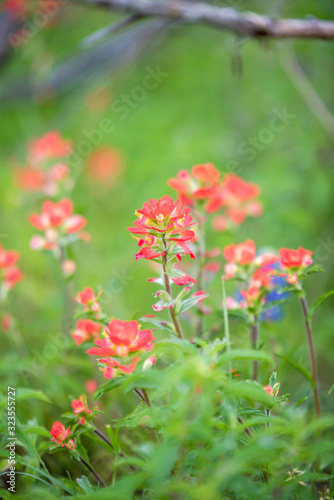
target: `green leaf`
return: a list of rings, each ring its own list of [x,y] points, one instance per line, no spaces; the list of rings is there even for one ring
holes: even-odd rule
[[[312,375],[307,371],[305,367],[298,363],[285,356],[279,355],[276,352],[275,354],[279,359],[283,359],[285,361],[291,366],[305,377],[310,383],[313,389],[315,385]]]
[[[27,399],[38,399],[46,402],[51,403],[51,402],[48,398],[42,391],[38,391],[33,389],[25,388],[18,388],[16,392],[16,399],[17,401],[21,401]]]
[[[168,331],[169,333],[173,333],[175,336],[175,332],[171,323],[167,323],[166,321],[162,321],[154,317],[140,317],[139,322],[152,324],[153,325],[157,327],[158,329]]]
[[[308,397],[306,396],[300,399],[294,404],[292,408],[294,409],[301,405],[302,403],[308,399]]]
[[[106,383],[100,386],[95,393],[95,400],[99,399],[99,398],[107,392],[109,392],[114,389],[120,386],[124,381],[125,377],[121,376],[123,377],[119,377],[112,379]]]
[[[95,490],[94,489],[94,488],[86,476],[82,475],[81,478],[77,478],[76,481],[85,493],[89,493]]]
[[[334,389],[334,383],[329,390],[328,393],[328,395],[330,395]]]
[[[155,343],[154,352],[156,353],[171,354],[175,355],[178,353],[183,353],[194,354],[198,352],[196,346],[187,340],[183,339],[175,338],[171,338],[169,339],[165,339],[162,341]]]
[[[271,387],[275,387],[274,386],[277,382],[277,372],[273,372],[269,379],[269,384]]]
[[[38,426],[21,425],[20,427],[22,431],[23,431],[28,434],[35,434],[43,436],[50,438],[50,431],[42,427]]]
[[[162,376],[162,373],[152,369],[147,371],[142,372],[134,373],[126,377],[125,388],[124,392],[126,393],[137,388],[141,388],[142,387],[146,389],[153,388],[159,388]]]
[[[223,388],[223,397],[231,397],[245,399],[252,401],[254,400],[262,403],[268,407],[272,407],[275,403],[275,399],[268,395],[258,384],[251,382],[239,382],[235,383],[232,383]]]
[[[315,311],[319,308],[321,304],[329,298],[334,295],[334,290],[332,290],[320,296],[309,309],[309,316],[311,316],[312,317]]]
[[[206,295],[191,297],[190,298],[183,301],[180,309],[180,313],[182,313],[193,307],[198,303],[199,299],[200,298],[203,300],[203,298],[207,298],[209,296],[207,293]]]
[[[273,364],[274,362],[271,356],[267,353],[262,351],[254,350],[247,350],[237,349],[230,352],[225,353],[219,358],[218,365],[221,366],[232,361],[243,360],[256,360],[263,361],[268,363]]]
[[[318,265],[314,265],[306,268],[303,273],[306,277],[307,276],[311,274],[323,272],[325,271],[324,268]]]

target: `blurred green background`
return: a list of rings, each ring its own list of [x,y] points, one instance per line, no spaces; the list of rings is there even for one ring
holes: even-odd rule
[[[198,26],[175,26],[155,39],[136,61],[109,72],[106,64],[103,70],[78,79],[64,91],[30,97],[6,99],[1,102],[0,165],[0,241],[6,249],[18,248],[22,254],[21,265],[26,279],[10,294],[10,309],[17,319],[23,342],[17,348],[1,333],[1,343],[5,354],[0,367],[3,385],[35,387],[44,391],[56,406],[39,403],[33,408],[23,404],[21,418],[38,417],[39,423],[47,426],[63,412],[68,410],[70,394],[76,397],[82,393],[84,381],[95,376],[102,383],[103,378],[89,361],[84,351],[64,342],[41,371],[31,371],[45,347],[61,335],[64,303],[60,272],[51,255],[29,250],[29,240],[34,231],[27,221],[29,213],[40,210],[42,198],[21,193],[13,184],[13,164],[24,165],[27,142],[56,128],[75,145],[86,139],[85,132],[97,129],[105,117],[112,121],[115,130],[104,134],[101,144],[119,148],[126,168],[117,186],[107,188],[88,179],[86,173],[87,155],[81,155],[81,161],[71,169],[78,182],[71,195],[77,212],[87,217],[92,240],[90,244],[76,243],[70,252],[78,264],[73,288],[77,291],[86,286],[105,289],[102,303],[109,315],[125,320],[136,314],[150,314],[156,288],[146,282],[154,273],[147,261],[135,261],[136,245],[126,228],[132,224],[135,210],[151,197],[156,198],[173,193],[165,182],[179,170],[204,162],[212,162],[223,172],[233,169],[242,177],[261,185],[264,214],[260,219],[249,219],[233,232],[218,233],[208,230],[208,248],[253,238],[258,247],[303,247],[315,250],[316,261],[325,268],[325,273],[311,276],[307,283],[309,303],[333,287],[334,230],[333,225],[333,138],[316,117],[281,65],[295,53],[304,72],[330,111],[334,109],[333,77],[334,71],[334,42],[316,41],[259,41],[238,39],[232,34]],[[96,47],[81,49],[81,41],[94,31],[120,18],[104,10],[67,5],[52,26],[40,30],[11,56],[2,68],[2,91],[7,90],[18,80],[24,87],[29,78],[42,79],[60,62]],[[293,299],[282,322],[262,328],[261,335],[267,349],[284,354],[309,365],[299,304]],[[316,313],[314,326],[321,390],[325,394],[333,383],[333,304],[329,301]],[[233,4],[238,8],[276,16],[299,17],[310,15],[326,19],[333,17],[334,9],[331,1],[313,2],[240,2]],[[307,383],[290,367],[280,361],[278,369],[283,394],[292,392],[295,400],[311,390]],[[252,154],[244,149],[254,138],[268,137],[265,132],[277,110],[290,116],[286,124]],[[141,100],[133,98],[134,89],[141,85],[149,70],[158,66],[166,74],[160,83]],[[216,312],[221,306],[220,274],[210,289],[209,303]],[[232,338],[235,345],[248,345],[247,335],[232,321]],[[124,120],[113,106],[130,95],[132,99]],[[112,405],[118,391],[107,399],[112,412],[121,412]],[[333,399],[326,398],[327,409],[334,409]],[[263,384],[267,383],[267,372],[261,374]],[[108,43],[117,42],[116,34]],[[216,315],[212,323],[220,324]],[[193,333],[188,323],[188,336]]]

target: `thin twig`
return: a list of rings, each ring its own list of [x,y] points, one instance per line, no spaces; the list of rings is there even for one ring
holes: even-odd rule
[[[104,435],[97,429],[94,429],[94,433],[98,436],[106,443],[115,451],[114,447],[109,439]]]
[[[100,41],[106,37],[116,33],[122,29],[127,27],[143,17],[137,14],[133,14],[126,17],[117,22],[96,31],[91,34],[83,40],[81,45],[84,47]]]
[[[298,61],[294,53],[292,47],[288,53],[285,51],[279,52],[279,60],[282,67],[296,89],[315,117],[324,128],[332,139],[334,139],[334,117],[311,83]]]
[[[334,40],[334,21],[320,20],[315,18],[311,19],[275,19],[252,12],[242,13],[230,7],[219,7],[208,3],[184,0],[71,0],[88,5],[109,8],[116,11],[130,12],[145,16],[161,17],[191,23],[199,23],[253,37],[264,38],[297,38]]]
[[[96,471],[81,457],[80,456],[80,460],[86,467],[94,476],[96,479],[101,485],[101,486],[105,487],[105,485],[102,479]]]
[[[137,389],[134,389],[134,391],[143,402],[145,403],[145,399],[143,394],[142,394],[141,390]]]

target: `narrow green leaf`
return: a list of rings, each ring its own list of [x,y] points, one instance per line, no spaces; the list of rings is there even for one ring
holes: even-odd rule
[[[237,349],[230,352],[223,354],[219,359],[218,364],[219,366],[223,365],[232,361],[243,360],[256,360],[263,361],[268,363],[273,364],[274,362],[271,356],[267,353],[262,351],[254,350],[247,350]]]
[[[95,397],[96,401],[98,399],[107,392],[109,392],[114,389],[118,387],[123,383],[124,379],[124,377],[118,377],[113,379],[112,379],[108,382],[100,386],[95,393]]]
[[[51,402],[45,394],[41,391],[36,390],[27,388],[18,388],[16,392],[16,399],[17,401],[21,401],[27,399],[38,399],[46,402],[51,403]]]
[[[329,298],[334,295],[334,290],[332,290],[320,296],[309,309],[309,315],[312,317],[314,313],[320,306],[325,301]]]
[[[283,359],[285,361],[291,366],[305,377],[310,383],[313,388],[315,387],[315,384],[311,374],[307,371],[305,367],[298,363],[285,356],[279,355],[276,352],[275,354],[279,359]]]
[[[308,399],[308,397],[306,396],[298,400],[292,408],[294,409],[301,405],[302,403]]]

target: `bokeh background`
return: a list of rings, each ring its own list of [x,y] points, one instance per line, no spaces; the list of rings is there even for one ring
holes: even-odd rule
[[[19,415],[23,421],[35,417],[41,425],[49,426],[69,405],[69,394],[76,397],[82,393],[85,380],[95,378],[100,384],[103,379],[84,352],[62,338],[64,298],[61,274],[50,254],[30,251],[28,242],[34,231],[27,221],[29,213],[39,210],[42,198],[19,191],[12,180],[15,165],[24,165],[28,141],[50,130],[58,130],[76,146],[90,135],[95,141],[69,168],[77,183],[71,194],[77,212],[87,217],[92,240],[90,244],[78,243],[72,247],[71,256],[77,261],[77,273],[71,285],[77,292],[86,286],[104,289],[102,303],[107,313],[122,320],[152,312],[153,294],[156,288],[146,282],[154,273],[146,261],[135,261],[136,244],[125,229],[132,224],[134,213],[146,200],[173,193],[165,182],[179,170],[204,162],[213,162],[221,172],[231,171],[261,186],[264,215],[258,219],[249,219],[239,228],[221,233],[208,229],[208,248],[219,247],[251,237],[259,247],[309,248],[315,251],[316,261],[326,269],[323,274],[312,275],[306,283],[309,303],[333,287],[334,228],[333,223],[333,146],[334,130],[330,121],[324,126],[324,112],[316,105],[320,118],[315,116],[311,85],[330,113],[334,111],[333,75],[334,71],[334,43],[322,41],[257,41],[237,38],[232,34],[199,26],[164,26],[148,22],[152,34],[138,38],[138,26],[92,44],[87,43],[87,36],[121,18],[105,10],[73,5],[70,1],[48,26],[38,30],[3,61],[1,71],[0,240],[5,249],[19,248],[25,279],[10,295],[10,307],[22,336],[14,344],[1,333],[2,358],[0,370],[3,387],[30,387],[43,390],[53,403],[22,404]],[[302,320],[297,301],[293,300],[285,309],[283,321],[262,327],[261,335],[265,348],[286,355],[309,366]],[[324,394],[333,383],[334,314],[332,301],[327,301],[313,318],[321,390]],[[241,0],[233,5],[241,9],[282,17],[302,17],[309,15],[325,19],[333,18],[334,8],[331,1],[311,2],[246,2]],[[116,148],[120,156],[121,172],[111,184],[97,182],[87,174],[90,153],[101,146]],[[81,57],[102,48],[105,54],[97,65],[94,55],[85,71],[51,88],[44,84],[60,64],[71,59],[70,67]],[[277,366],[283,394],[293,392],[295,399],[309,393],[308,383],[288,365],[280,360]],[[220,310],[222,299],[219,273],[210,289],[209,303],[215,312]],[[159,67],[162,75],[155,89],[142,92],[145,76]],[[235,345],[248,345],[247,334],[231,320],[232,338]],[[105,403],[114,416],[131,402],[118,401],[116,390]],[[280,131],[267,132],[276,113],[285,113],[286,121]],[[113,131],[95,137],[103,119],[112,120]],[[223,333],[218,312],[208,325],[218,325],[217,336]],[[334,408],[333,400],[326,398],[327,409]],[[31,83],[40,85],[42,90],[31,91]],[[189,322],[186,327],[189,337],[193,331]],[[234,285],[228,284],[228,292],[233,291]]]

